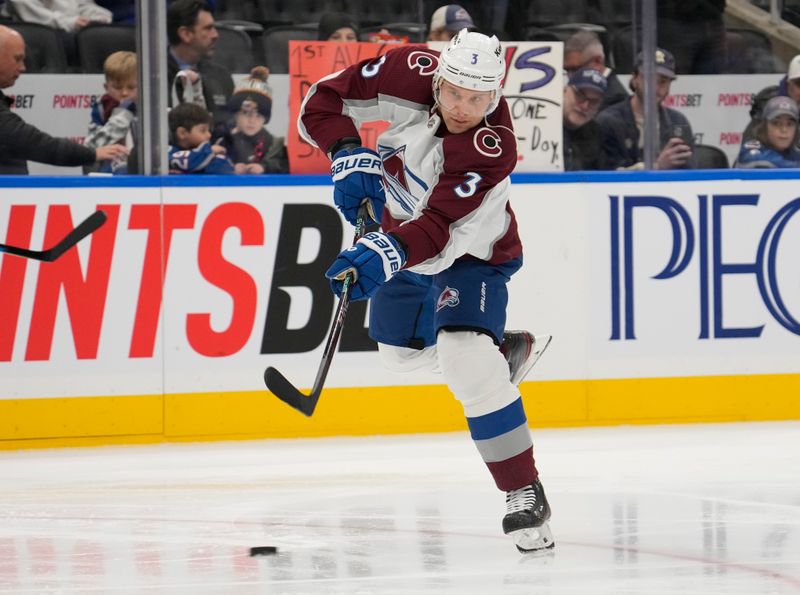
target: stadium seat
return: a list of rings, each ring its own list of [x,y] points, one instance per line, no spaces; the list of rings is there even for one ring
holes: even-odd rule
[[[286,26],[301,23],[318,23],[321,15],[327,12],[348,12],[342,0],[253,0],[256,5],[256,20],[268,28],[276,26]],[[364,21],[357,13],[352,16],[360,22]]]
[[[613,34],[611,41],[611,64],[617,73],[632,73],[634,61],[634,42],[633,27],[629,25],[618,28]]]
[[[533,25],[544,28],[567,23],[585,22],[591,20],[584,0],[531,0],[527,5],[527,12],[523,16],[526,25]]]
[[[362,26],[376,26],[382,23],[404,23],[419,22],[419,17],[417,3],[406,0],[342,0],[343,7],[339,10],[353,17]]]
[[[318,23],[306,23],[308,24],[279,26],[266,29],[263,36],[263,43],[266,54],[263,61],[273,74],[287,74],[289,65],[288,44],[290,40],[316,40]]]
[[[38,24],[13,21],[6,23],[7,26],[19,32],[25,41],[26,49],[25,64],[28,73],[65,73],[69,70],[63,41],[60,32],[53,28]]]
[[[230,26],[216,23],[216,27],[219,35],[215,45],[213,60],[227,68],[231,73],[249,73],[254,64],[252,43],[249,35],[244,30]]]
[[[728,27],[726,31],[727,59],[724,72],[730,74],[756,74],[785,72],[786,66],[775,55],[770,38],[763,32],[756,30],[744,28]]]
[[[698,169],[725,169],[729,168],[729,161],[726,153],[716,146],[704,144],[696,144],[694,148],[694,155],[695,167]]]
[[[591,20],[604,26],[611,31],[624,26],[629,26],[633,21],[633,4],[634,0],[596,0],[593,4],[593,10]]]
[[[76,36],[77,48],[80,68],[83,73],[103,73],[103,63],[109,55],[117,51],[127,51],[136,52],[136,34],[135,27],[130,25],[96,24],[81,29]]]

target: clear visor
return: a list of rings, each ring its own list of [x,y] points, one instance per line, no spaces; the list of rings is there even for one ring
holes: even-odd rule
[[[487,114],[493,102],[495,91],[475,91],[456,86],[442,78],[438,86],[438,95],[437,99],[439,104],[442,109],[452,114],[466,117],[483,116]]]

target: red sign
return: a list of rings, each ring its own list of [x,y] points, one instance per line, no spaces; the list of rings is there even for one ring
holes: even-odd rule
[[[392,44],[361,42],[346,43],[323,41],[289,41],[289,72],[290,76],[289,99],[289,130],[287,136],[287,145],[291,173],[307,174],[318,173],[328,173],[330,169],[330,161],[323,151],[309,144],[299,136],[296,124],[302,102],[311,86],[321,78],[364,60],[380,56],[396,46]],[[375,149],[377,136],[389,126],[381,121],[363,125],[360,130],[363,145]]]

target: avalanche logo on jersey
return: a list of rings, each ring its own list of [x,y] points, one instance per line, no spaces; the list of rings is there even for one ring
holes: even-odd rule
[[[423,180],[409,169],[405,162],[405,154],[406,144],[396,149],[383,145],[378,145],[378,150],[383,162],[384,189],[407,213],[412,214],[419,200],[413,193],[409,186],[409,181],[413,182],[421,188],[423,196],[427,192],[428,187]]]
[[[409,54],[407,64],[410,70],[418,69],[421,76],[431,76],[436,72],[438,65],[438,59],[433,55],[424,51],[414,51]]]
[[[460,302],[458,289],[448,287],[447,285],[438,298],[436,308],[437,312],[446,307],[456,307]]]
[[[487,157],[494,158],[498,157],[502,154],[501,139],[498,133],[487,127],[481,127],[474,133],[473,140],[473,145],[478,152]]]

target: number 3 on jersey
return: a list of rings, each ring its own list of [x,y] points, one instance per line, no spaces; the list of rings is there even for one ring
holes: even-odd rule
[[[459,197],[464,198],[471,196],[476,192],[478,183],[482,180],[482,177],[478,174],[474,172],[466,172],[467,179],[464,182],[455,188],[455,192]]]

